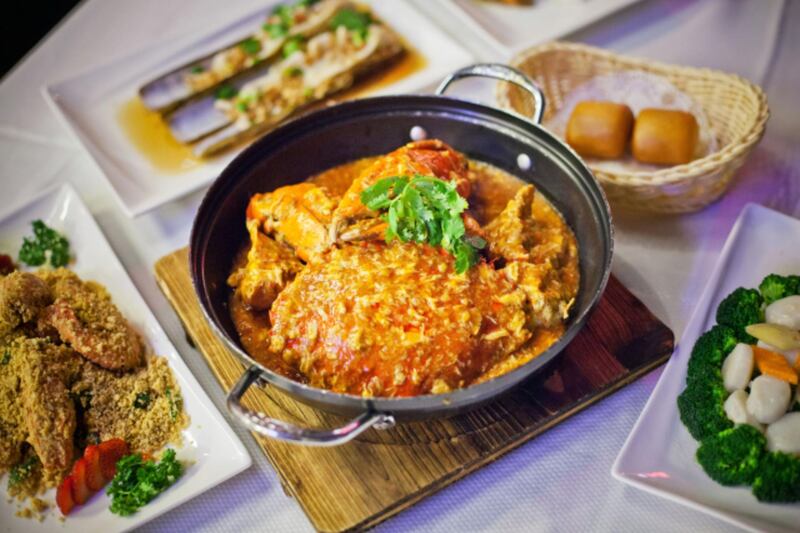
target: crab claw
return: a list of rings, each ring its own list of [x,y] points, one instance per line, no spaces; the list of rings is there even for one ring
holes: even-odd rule
[[[328,227],[335,205],[335,200],[330,197],[326,189],[310,183],[301,183],[279,188],[269,193],[255,194],[251,199],[246,214],[248,222],[256,220],[265,234],[272,236],[284,242],[293,248],[298,257],[307,262],[330,246]]]

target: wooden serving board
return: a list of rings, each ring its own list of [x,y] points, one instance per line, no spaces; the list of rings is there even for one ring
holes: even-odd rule
[[[673,350],[674,334],[618,281],[612,277],[605,293],[587,325],[563,353],[543,371],[493,403],[465,414],[447,419],[401,424],[387,431],[369,430],[349,444],[332,448],[306,447],[286,444],[255,435],[257,441],[280,476],[286,490],[297,499],[316,530],[334,532],[369,528],[508,452],[665,362]],[[157,281],[182,320],[189,336],[210,366],[225,391],[229,390],[246,368],[213,332],[205,321],[190,280],[187,248],[160,259],[155,266]],[[251,389],[244,403],[275,418],[306,426],[327,427],[342,424],[342,419],[299,403],[273,387]]]

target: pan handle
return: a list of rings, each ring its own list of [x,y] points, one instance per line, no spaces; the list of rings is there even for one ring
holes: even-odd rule
[[[545,108],[545,99],[543,91],[532,80],[519,70],[505,65],[494,63],[481,63],[462,68],[454,72],[441,82],[436,91],[436,95],[443,95],[451,83],[460,79],[470,77],[486,77],[512,83],[520,87],[529,93],[535,102],[533,116],[529,119],[537,125],[541,123]]]
[[[378,429],[387,429],[393,426],[395,422],[392,415],[370,411],[365,412],[341,427],[332,429],[321,429],[303,428],[281,421],[270,418],[262,413],[248,409],[241,404],[241,400],[248,388],[260,379],[261,371],[257,366],[251,366],[242,376],[230,392],[227,398],[227,407],[241,422],[251,430],[262,435],[284,442],[315,446],[334,446],[346,443],[371,427]]]

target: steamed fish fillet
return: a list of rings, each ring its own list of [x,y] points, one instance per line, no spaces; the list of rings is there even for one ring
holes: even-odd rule
[[[244,85],[235,100],[217,100],[216,105],[231,121],[229,126],[197,143],[194,149],[196,156],[207,156],[243,139],[267,131],[299,109],[353,85],[357,78],[400,54],[404,48],[398,36],[383,25],[374,24],[369,27],[367,38],[362,40],[344,27],[317,35],[309,40],[304,50],[299,50],[284,60],[272,66],[267,74]]]
[[[298,36],[308,38],[327,29],[333,16],[351,3],[345,0],[322,0],[310,5],[300,2],[284,7],[282,17],[274,12],[259,30],[244,39],[204,57],[195,59],[145,84],[139,92],[144,105],[153,111],[168,112],[193,96],[203,93],[240,74],[258,66],[266,69],[289,40]]]
[[[186,75],[185,82],[193,92],[199,92],[217,84],[254,65],[259,62],[272,58],[291,37],[300,35],[308,37],[324,30],[332,17],[336,12],[347,4],[342,0],[327,0],[308,6],[299,6],[293,9],[293,16],[303,16],[302,20],[296,23],[287,30],[286,34],[278,37],[273,36],[267,29],[263,28],[250,37],[258,42],[257,51],[249,54],[238,44],[218,52],[211,57],[209,69],[198,72],[190,72]]]

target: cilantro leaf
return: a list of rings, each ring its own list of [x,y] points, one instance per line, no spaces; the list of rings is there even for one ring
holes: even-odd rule
[[[456,272],[463,273],[478,261],[477,251],[487,245],[481,237],[467,235],[461,215],[468,206],[467,201],[458,194],[455,184],[435,177],[417,174],[411,178],[407,176],[395,176],[384,178],[361,192],[361,201],[368,209],[381,212],[381,217],[387,224],[385,239],[388,244],[396,238],[404,242],[426,243],[435,246],[441,246],[454,256]]]

